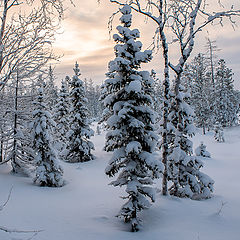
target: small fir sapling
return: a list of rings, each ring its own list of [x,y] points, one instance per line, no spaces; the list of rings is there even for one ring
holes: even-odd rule
[[[216,125],[214,130],[215,132],[214,137],[217,142],[225,142],[224,133],[223,128],[221,126],[217,125]]]
[[[126,196],[122,197],[128,201],[122,206],[118,216],[131,224],[132,231],[138,231],[140,222],[139,212],[151,206],[149,199],[155,202],[155,189],[152,188],[154,178],[157,178],[162,170],[162,165],[160,161],[156,160],[153,153],[157,145],[158,137],[155,133],[154,124],[156,120],[156,114],[151,108],[153,101],[151,95],[153,81],[148,71],[139,71],[141,63],[148,62],[152,59],[152,52],[148,50],[141,52],[142,43],[135,40],[140,37],[138,29],[130,30],[132,20],[131,9],[129,5],[125,5],[119,10],[122,14],[120,20],[123,25],[117,27],[118,33],[113,36],[116,43],[115,50],[116,58],[109,63],[109,71],[107,74],[108,79],[105,80],[101,97],[105,107],[103,118],[106,122],[106,128],[108,131],[106,138],[105,151],[113,151],[113,155],[105,171],[108,176],[112,177],[119,173],[118,178],[110,183],[114,186],[126,186]]]
[[[66,159],[69,162],[84,162],[95,159],[91,152],[94,148],[93,143],[89,140],[92,135],[93,137],[94,131],[88,126],[90,125],[88,117],[88,111],[86,107],[87,99],[85,98],[85,94],[84,85],[83,81],[79,79],[80,74],[81,75],[78,63],[76,62],[74,70],[75,74],[72,79],[70,83],[70,94],[69,92],[71,105],[70,112],[70,129],[67,134],[68,136],[68,141],[66,149],[67,150]]]
[[[34,104],[35,108],[33,112],[33,149],[35,153],[36,174],[34,180],[35,183],[41,186],[54,187],[60,187],[64,185],[63,176],[63,168],[59,165],[59,161],[56,153],[53,147],[52,142],[51,130],[55,123],[52,119],[51,114],[46,110],[46,106],[44,102],[44,97],[43,90],[41,87],[38,92],[37,100]]]
[[[201,142],[201,143],[195,150],[196,157],[197,156],[205,157],[207,158],[211,158],[211,154],[206,150],[206,144],[205,146],[203,142]]]
[[[101,134],[101,130],[99,125],[97,125],[96,131],[97,135],[100,135]]]

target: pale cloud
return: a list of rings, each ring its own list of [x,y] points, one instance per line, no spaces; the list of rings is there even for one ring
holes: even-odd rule
[[[109,61],[115,57],[113,52],[114,42],[109,39],[109,34],[107,26],[108,20],[112,13],[118,9],[117,5],[109,3],[109,0],[102,0],[100,5],[96,0],[89,0],[87,1],[80,1],[76,2],[76,7],[70,6],[66,13],[66,18],[63,23],[62,29],[63,33],[57,36],[55,46],[56,52],[60,54],[65,54],[60,63],[55,69],[59,74],[59,78],[63,78],[66,75],[73,75],[72,70],[75,60],[79,62],[83,78],[91,78],[99,85],[105,78],[105,74],[107,71],[107,66]],[[236,86],[240,89],[240,27],[233,31],[230,25],[225,23],[225,27],[215,26],[209,26],[208,31],[203,31],[196,39],[196,43],[193,56],[200,52],[205,52],[206,36],[213,40],[217,40],[217,44],[221,51],[217,53],[218,57],[225,59],[229,67],[233,69]],[[155,27],[152,22],[145,23],[144,17],[134,14],[133,23],[133,27],[139,27],[141,34],[141,40],[143,43],[143,49],[145,49],[152,43],[152,37]],[[162,73],[163,65],[161,53],[154,54],[153,61],[149,64],[145,64],[142,68],[151,70],[153,67],[158,73]],[[176,45],[170,45],[170,54],[172,63],[176,63],[179,56]],[[115,28],[119,23],[119,16],[117,16],[114,22],[114,26],[113,33]],[[236,0],[225,0],[228,5],[236,2]],[[159,75],[160,79],[163,76]]]

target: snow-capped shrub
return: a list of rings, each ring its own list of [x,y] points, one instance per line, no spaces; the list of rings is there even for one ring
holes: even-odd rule
[[[195,152],[196,156],[200,156],[208,158],[211,158],[211,154],[206,150],[206,145],[203,144],[203,142],[201,142],[200,146],[198,146],[195,150]]]
[[[224,132],[222,127],[220,125],[216,125],[218,126],[215,126],[214,132],[215,131],[214,137],[217,142],[225,142],[224,136]]]

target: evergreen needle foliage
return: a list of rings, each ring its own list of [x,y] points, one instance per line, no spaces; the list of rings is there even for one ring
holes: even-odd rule
[[[106,122],[108,131],[106,138],[105,151],[113,151],[113,156],[105,170],[107,175],[112,177],[119,173],[117,179],[110,183],[114,186],[126,186],[126,196],[122,198],[128,200],[122,207],[117,217],[123,218],[125,222],[130,222],[132,231],[138,231],[140,222],[139,212],[144,209],[149,208],[151,204],[148,199],[155,202],[155,191],[151,186],[153,183],[153,179],[159,177],[162,167],[161,162],[155,159],[153,154],[159,137],[154,132],[154,125],[156,117],[155,111],[151,110],[152,100],[151,94],[153,85],[153,81],[148,71],[139,71],[141,63],[146,63],[150,61],[153,53],[149,50],[141,51],[142,43],[136,39],[140,36],[138,29],[130,30],[132,18],[131,9],[127,4],[119,10],[122,14],[120,20],[123,26],[117,26],[118,34],[114,34],[113,38],[117,44],[114,49],[116,58],[109,63],[109,71],[107,74],[108,79],[105,81],[102,96],[103,101],[106,108],[103,117]]]

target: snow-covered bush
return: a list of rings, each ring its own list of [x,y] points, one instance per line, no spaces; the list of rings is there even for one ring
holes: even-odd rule
[[[173,180],[173,185],[169,188],[170,194],[179,197],[186,197],[190,198],[194,200],[206,199],[211,197],[211,192],[213,192],[213,187],[214,181],[207,175],[201,172],[200,170],[203,166],[203,162],[201,161],[199,157],[193,156],[188,156],[183,153],[182,159],[179,160],[179,164],[176,164],[177,169],[176,170],[176,174]]]
[[[117,26],[118,34],[114,34],[113,38],[116,42],[115,51],[116,58],[109,63],[109,71],[103,87],[102,97],[105,108],[103,118],[106,122],[106,127],[108,131],[106,138],[105,151],[113,151],[113,156],[105,170],[107,175],[111,177],[119,173],[118,178],[110,183],[114,186],[126,186],[126,190],[127,196],[122,198],[128,200],[122,207],[117,217],[123,218],[125,222],[131,222],[132,231],[138,231],[140,222],[139,213],[142,210],[150,207],[149,197],[151,201],[155,201],[155,191],[151,186],[153,183],[153,179],[158,177],[162,167],[161,162],[155,159],[153,153],[157,144],[158,137],[154,132],[154,125],[156,116],[155,112],[151,110],[152,100],[151,93],[153,82],[148,71],[138,71],[140,64],[151,60],[152,56],[152,52],[148,50],[141,52],[142,43],[135,40],[140,37],[138,29],[130,30],[132,18],[131,8],[127,5],[120,9],[122,15],[120,19],[123,26]]]
[[[43,89],[40,87],[36,102],[34,103],[35,107],[33,114],[33,149],[35,153],[36,174],[33,181],[41,186],[56,187],[60,187],[64,185],[63,176],[63,168],[59,165],[59,161],[56,153],[53,147],[52,142],[51,130],[55,123],[52,119],[51,114],[46,110],[46,106],[44,102],[44,98]]]
[[[201,143],[195,150],[195,152],[196,156],[200,156],[208,158],[211,158],[211,154],[206,150],[206,144],[205,146],[203,142],[201,142]]]

